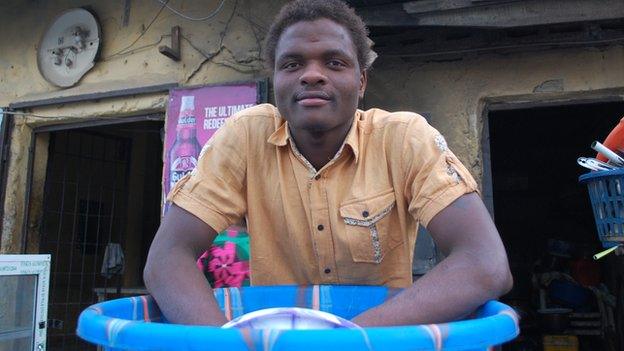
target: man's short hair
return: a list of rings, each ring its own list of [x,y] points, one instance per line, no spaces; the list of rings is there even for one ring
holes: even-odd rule
[[[375,55],[370,48],[370,42],[368,38],[368,30],[362,19],[356,14],[354,10],[341,0],[295,0],[283,6],[274,20],[269,30],[265,43],[265,59],[268,64],[271,71],[274,69],[276,48],[279,40],[284,31],[290,26],[299,22],[306,21],[313,21],[319,19],[329,19],[344,27],[349,32],[356,51],[359,65],[362,70],[367,70],[371,65]]]

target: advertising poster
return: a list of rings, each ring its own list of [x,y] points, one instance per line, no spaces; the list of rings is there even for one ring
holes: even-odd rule
[[[164,149],[165,154],[163,176],[163,202],[175,183],[197,165],[197,159],[202,147],[225,121],[229,117],[235,113],[258,103],[258,83],[253,82],[239,84],[178,89],[171,90],[167,112]],[[169,206],[163,203],[163,216]]]

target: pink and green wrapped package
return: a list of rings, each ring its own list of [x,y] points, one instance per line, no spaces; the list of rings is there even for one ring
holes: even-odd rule
[[[202,271],[213,288],[249,286],[249,236],[243,228],[239,227],[232,227],[220,233],[215,239],[212,246],[199,257],[197,261],[198,268]]]

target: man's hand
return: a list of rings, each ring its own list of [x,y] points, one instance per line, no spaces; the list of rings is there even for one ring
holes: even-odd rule
[[[217,234],[215,230],[193,215],[177,206],[172,204],[163,221],[151,245],[144,271],[144,281],[150,293],[155,299],[165,316],[170,322],[180,324],[191,324],[220,326],[227,322],[216,301],[207,281],[196,265],[196,260],[200,253],[206,250],[212,243]]]
[[[357,316],[353,321],[361,326],[402,325],[448,322],[465,316],[490,299],[496,299],[511,289],[512,281],[504,246],[487,210],[476,193],[470,193],[462,196],[436,215],[430,222],[427,228],[437,245],[447,257],[429,272],[392,299]]]

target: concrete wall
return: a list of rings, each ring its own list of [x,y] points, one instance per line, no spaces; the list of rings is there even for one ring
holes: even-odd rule
[[[1,4],[0,22],[0,105],[6,105],[28,94],[60,90],[44,80],[37,70],[36,47],[47,26],[63,10],[87,5],[99,16],[103,40],[100,58],[94,68],[84,76],[78,85],[84,85],[121,80],[143,79],[147,76],[159,77],[163,81],[175,81],[186,85],[254,78],[260,75],[258,70],[261,66],[259,59],[260,41],[281,1],[259,2],[248,0],[226,1],[218,15],[207,21],[190,21],[179,17],[165,8],[151,26],[133,46],[128,47],[150,23],[162,6],[157,0],[130,0],[131,6],[127,27],[123,25],[124,1],[79,1],[9,0]],[[176,1],[170,4],[187,15],[200,17],[210,13],[220,4],[218,0],[202,1]],[[158,53],[158,45],[170,45],[171,26],[179,25],[183,37],[181,41],[182,61],[176,62]]]
[[[566,102],[584,99],[595,99],[609,97],[624,98],[624,49],[621,45],[601,49],[589,48],[576,48],[508,54],[486,54],[445,62],[417,62],[407,63],[399,59],[378,59],[371,74],[365,104],[369,106],[382,106],[391,110],[410,110],[427,113],[431,116],[430,123],[446,137],[450,146],[471,171],[480,183],[484,180],[484,161],[482,157],[482,140],[485,117],[484,109],[494,102],[518,103],[529,102]],[[548,81],[557,81],[549,87]]]
[[[259,2],[248,0],[225,1],[222,8],[215,17],[205,21],[192,21],[179,17],[152,0],[128,1],[131,5],[126,25],[124,25],[124,1],[80,1],[8,0],[0,6],[0,107],[21,101],[115,91],[123,88],[175,83],[184,86],[255,80],[266,76],[260,56],[261,50],[260,43],[272,18],[283,2],[279,1]],[[0,253],[17,252],[21,250],[22,227],[26,190],[29,146],[34,128],[54,124],[157,113],[165,114],[167,99],[167,91],[154,93],[35,107],[21,111],[31,115],[14,116],[15,127],[12,134],[4,218],[0,228],[2,235]],[[47,82],[37,71],[36,47],[49,23],[62,11],[81,6],[89,6],[99,17],[102,33],[101,54],[93,69],[86,74],[76,86],[66,89],[56,87]],[[35,180],[31,198],[31,227],[36,228],[39,220],[43,181],[40,175],[45,173],[46,157],[37,157],[34,166]],[[218,7],[220,0],[202,1],[174,1],[171,5],[188,16],[204,17]],[[177,63],[158,52],[158,45],[170,45],[171,26],[180,26],[182,35],[181,44],[182,59]],[[37,150],[47,150],[47,141],[45,135],[37,135]],[[37,244],[26,247],[28,252],[37,252]],[[29,241],[37,234],[30,230]]]

